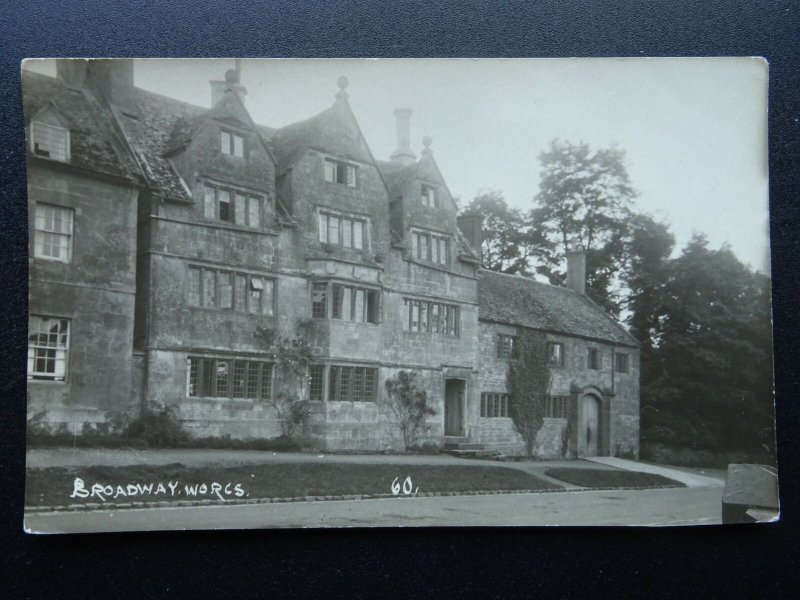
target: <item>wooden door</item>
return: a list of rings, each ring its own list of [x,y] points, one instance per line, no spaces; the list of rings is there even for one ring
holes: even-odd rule
[[[463,419],[464,381],[460,380],[450,379],[446,381],[445,392],[445,435],[450,436],[459,436],[463,435],[462,423]]]
[[[588,395],[583,397],[583,456],[597,456],[599,452],[600,414],[599,401],[593,396]]]

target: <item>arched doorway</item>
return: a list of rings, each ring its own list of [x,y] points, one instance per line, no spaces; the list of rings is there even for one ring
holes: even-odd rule
[[[601,410],[600,401],[594,394],[585,394],[582,400],[582,428],[579,433],[582,449],[581,456],[596,456],[600,454]]]

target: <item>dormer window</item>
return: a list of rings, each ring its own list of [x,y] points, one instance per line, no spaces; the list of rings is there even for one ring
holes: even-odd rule
[[[229,131],[222,129],[220,132],[221,150],[222,154],[243,158],[245,155],[245,148],[244,137]]]
[[[324,175],[325,181],[345,185],[349,187],[356,187],[357,183],[357,168],[355,165],[342,161],[326,158],[324,161]]]
[[[439,208],[439,201],[438,196],[434,187],[427,185],[423,184],[421,190],[421,202],[423,206],[434,208]]]
[[[37,156],[65,162],[69,161],[70,157],[70,148],[69,129],[51,124],[38,121],[33,121],[31,125],[31,142],[33,154]]]

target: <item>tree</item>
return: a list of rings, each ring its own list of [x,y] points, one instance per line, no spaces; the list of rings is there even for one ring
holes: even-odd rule
[[[673,446],[694,448],[719,452],[772,450],[774,418],[773,414],[770,291],[769,277],[752,271],[739,261],[727,245],[718,250],[709,249],[705,236],[697,234],[689,242],[680,256],[669,262],[664,283],[656,291],[658,298],[650,304],[656,309],[645,318],[650,329],[646,340],[652,347],[650,363],[642,382],[642,433],[644,441],[656,441]]]
[[[284,387],[267,401],[274,409],[279,420],[283,437],[291,438],[298,428],[308,422],[310,415],[307,396],[307,382],[309,378],[309,368],[313,360],[313,351],[310,341],[314,324],[309,319],[298,319],[295,337],[281,336],[276,328],[257,328],[256,336],[264,347],[270,349],[275,362],[275,369]]]
[[[630,204],[636,196],[624,164],[624,152],[617,148],[601,149],[593,152],[586,143],[576,144],[554,140],[549,149],[540,155],[541,169],[540,191],[534,199],[534,207],[531,213],[532,226],[552,248],[552,252],[540,256],[543,260],[540,271],[548,276],[552,283],[562,283],[565,275],[561,267],[567,251],[574,244],[580,243],[587,252],[587,293],[612,313],[618,314],[621,302],[615,293],[615,284],[624,259],[631,211]]]
[[[479,195],[465,207],[462,215],[481,215],[483,240],[481,249],[483,265],[489,270],[506,273],[530,274],[529,258],[543,251],[544,240],[533,232],[527,219],[519,209],[509,207],[501,192],[489,191]]]
[[[417,372],[403,370],[385,381],[386,399],[386,405],[395,418],[395,422],[403,435],[404,446],[407,451],[417,444],[422,433],[427,430],[426,417],[436,415],[435,411],[428,403],[427,392],[418,388],[416,381]]]
[[[516,348],[509,360],[507,380],[507,388],[509,392],[509,412],[516,428],[525,441],[527,456],[533,456],[537,434],[542,427],[545,401],[550,393],[552,378],[547,352],[547,341],[544,333],[520,328],[516,340]]]

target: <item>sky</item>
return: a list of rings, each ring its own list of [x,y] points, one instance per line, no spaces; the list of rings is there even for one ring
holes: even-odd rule
[[[762,272],[769,273],[767,139],[767,64],[756,58],[656,58],[582,59],[242,59],[242,83],[247,89],[246,106],[256,123],[278,127],[313,116],[333,104],[339,75],[348,76],[349,101],[374,156],[386,160],[396,147],[394,108],[412,108],[412,149],[419,155],[424,135],[431,135],[435,157],[453,195],[459,197],[463,206],[484,190],[500,191],[510,205],[529,211],[538,190],[540,165],[538,158],[553,139],[588,143],[593,149],[616,146],[624,150],[632,184],[639,193],[634,207],[670,224],[677,241],[676,254],[695,232],[706,232],[712,249],[728,242],[741,261]],[[234,65],[233,59],[150,59],[135,61],[135,85],[200,106],[210,107],[210,79],[223,79],[225,71]],[[54,74],[52,60],[24,65],[40,72]]]

